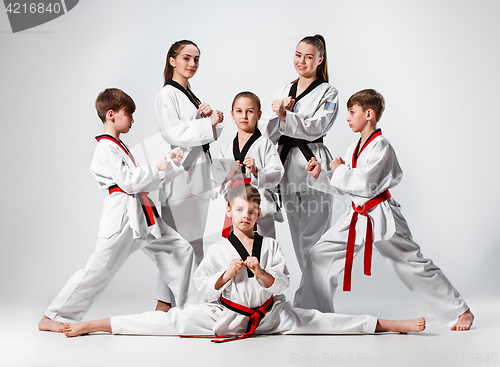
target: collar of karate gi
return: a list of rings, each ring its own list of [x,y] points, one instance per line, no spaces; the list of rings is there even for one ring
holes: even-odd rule
[[[319,78],[314,81],[298,96],[296,95],[297,93],[298,81],[292,84],[292,85],[289,92],[289,97],[292,97],[295,101],[292,111],[293,111],[298,101],[314,90],[316,87],[324,83],[324,80],[321,78]]]
[[[136,164],[135,159],[132,154],[131,152],[124,143],[112,136],[107,134],[103,134],[95,137],[98,142],[104,139],[109,140],[115,143],[116,144],[130,157],[134,164]]]
[[[257,127],[255,131],[253,134],[245,144],[242,150],[240,151],[239,149],[238,134],[237,132],[236,136],[233,141],[233,154],[235,161],[239,160],[241,164],[242,163],[246,156],[248,152],[248,151],[254,142],[262,135],[258,128]],[[241,169],[242,173],[246,173],[246,168],[244,165]]]
[[[171,79],[167,80],[167,85],[170,85],[181,91],[190,101],[196,108],[197,110],[201,102],[194,94],[189,88],[184,88],[183,86],[176,82]]]
[[[381,129],[378,129],[374,131],[363,145],[361,149],[360,150],[361,138],[359,140],[356,148],[353,155],[352,160],[352,168],[356,168],[357,162],[358,159],[361,154],[362,151],[377,137],[382,135]]]
[[[240,256],[244,262],[250,255],[238,238],[231,232],[228,239]],[[252,256],[256,257],[260,264],[261,249],[262,247],[263,237],[256,232],[255,233],[253,246],[252,251]],[[247,268],[247,274],[249,278],[254,277],[254,275],[251,270]]]

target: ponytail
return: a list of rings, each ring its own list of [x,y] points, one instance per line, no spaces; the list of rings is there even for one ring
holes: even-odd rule
[[[170,63],[170,58],[176,58],[184,47],[187,45],[193,45],[199,50],[198,46],[193,42],[189,40],[182,40],[174,43],[170,48],[167,54],[166,59],[166,63],[164,71],[164,87],[170,78],[171,80],[173,76],[173,67]]]

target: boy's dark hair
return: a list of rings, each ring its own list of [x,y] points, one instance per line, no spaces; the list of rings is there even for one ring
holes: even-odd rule
[[[249,91],[245,91],[237,94],[234,98],[232,103],[231,110],[233,110],[235,102],[240,98],[248,98],[252,100],[258,107],[258,111],[261,111],[261,104],[260,100],[257,95]]]
[[[112,111],[118,112],[123,109],[127,116],[135,112],[136,106],[134,102],[130,96],[121,90],[116,88],[108,88],[99,94],[96,100],[95,105],[97,113],[103,124],[106,120],[106,115],[109,110],[114,110]]]
[[[260,207],[261,198],[258,190],[250,184],[246,183],[244,184],[240,184],[234,187],[229,190],[227,196],[228,201],[228,205],[230,208],[232,203],[236,197],[239,197],[246,201],[256,205]]]
[[[375,113],[376,121],[377,123],[379,121],[385,109],[385,100],[383,96],[374,89],[366,89],[358,92],[352,95],[347,102],[347,107],[348,109],[357,104],[365,111],[368,109],[372,109]]]

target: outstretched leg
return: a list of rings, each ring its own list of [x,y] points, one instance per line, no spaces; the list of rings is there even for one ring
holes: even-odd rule
[[[54,299],[45,312],[44,315],[51,320],[59,322],[72,322],[81,320],[98,297],[108,285],[130,255],[140,247],[141,241],[133,239],[132,231],[127,220],[122,229],[122,230],[109,238],[97,238],[95,251],[89,258],[85,267],[77,272],[72,276]]]
[[[407,320],[399,321],[379,319],[377,321],[375,332],[397,332],[405,334],[409,332],[420,332],[424,330],[426,325],[425,318],[421,317],[413,320]]]
[[[213,328],[221,310],[221,306],[210,304],[197,305],[189,306],[183,309],[174,307],[168,312],[151,311],[135,315],[117,316],[106,319],[77,323],[64,323],[64,332],[68,337],[72,337],[95,332],[110,332],[114,334],[155,335],[213,335]]]
[[[419,245],[414,242],[411,238],[406,238],[397,233],[391,239],[374,242],[374,245],[387,263],[410,291],[420,299],[436,317],[441,323],[446,324],[457,319],[460,315],[456,330],[469,330],[473,319],[472,314],[466,312],[469,308],[459,293],[454,287],[438,266],[434,264],[432,260],[426,258],[421,254]]]
[[[96,332],[111,332],[111,323],[109,318],[106,319],[91,321],[76,323],[64,323],[64,332],[67,337],[73,337],[85,334]]]
[[[261,325],[257,329],[257,333],[262,334],[269,333],[292,334],[320,334],[329,335],[340,334],[344,335],[349,334],[373,334],[379,332],[396,332],[400,333],[417,332],[422,332],[425,328],[425,320],[423,317],[413,320],[398,321],[379,319],[370,315],[352,315],[333,313],[323,313],[316,310],[309,310],[297,308],[293,308],[288,301],[283,307],[279,302],[272,312],[279,312],[278,320],[271,318],[267,320],[263,320]]]

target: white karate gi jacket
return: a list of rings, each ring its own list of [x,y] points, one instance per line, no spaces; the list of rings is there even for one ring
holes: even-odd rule
[[[184,160],[187,158],[191,150],[195,147],[214,142],[220,135],[224,126],[223,123],[217,124],[214,129],[211,124],[211,119],[202,117],[195,106],[182,91],[168,84],[161,89],[156,98],[155,103],[155,108],[157,120],[160,132],[166,142],[172,145],[181,147],[184,155]],[[183,184],[187,185],[189,192],[194,195],[201,195],[208,198],[214,198],[218,195],[214,188],[212,177],[211,161],[208,153],[202,151],[195,160],[192,167],[182,175],[183,179]],[[165,202],[174,189],[175,185],[166,185],[160,192],[160,201]],[[182,184],[182,182],[177,179],[176,184]]]
[[[269,216],[274,215],[277,211],[276,197],[274,190],[283,177],[284,169],[274,144],[266,137],[260,136],[250,147],[245,157],[254,158],[256,167],[258,172],[258,179],[247,169],[245,173],[240,172],[235,178],[221,187],[220,193],[225,196],[235,180],[243,180],[246,178],[251,178],[250,184],[257,188],[261,196],[261,204],[260,202],[261,214],[258,222],[264,220]],[[235,160],[233,152],[233,146],[234,142],[231,141],[221,147],[219,151],[220,165],[224,171],[228,172],[230,163]]]
[[[262,306],[272,295],[276,295],[274,309],[281,303],[286,302],[285,297],[279,294],[289,286],[289,275],[284,256],[276,240],[264,236],[260,256],[260,266],[275,278],[274,283],[268,289],[261,280],[254,276],[249,279],[246,266],[224,285],[219,290],[215,289],[215,284],[222,274],[227,270],[228,266],[233,259],[240,258],[240,256],[229,240],[225,239],[214,244],[209,247],[204,259],[195,272],[194,279],[197,288],[208,302],[217,302],[220,296],[247,307],[253,308]],[[213,331],[218,335],[223,335],[227,332],[233,333],[245,332],[248,321],[247,317],[226,308],[222,308],[222,313],[216,322]],[[271,317],[272,311],[271,309],[266,316]],[[279,310],[275,316],[279,317]]]
[[[142,235],[151,234],[158,238],[165,232],[165,225],[161,218],[155,218],[155,224],[148,227],[140,202],[136,194],[156,190],[172,180],[181,173],[182,169],[175,164],[167,155],[168,167],[166,171],[159,171],[155,163],[150,163],[146,165],[137,165],[131,157],[111,135],[103,135],[106,137],[98,141],[93,157],[90,168],[101,189],[108,190],[112,185],[117,185],[128,194],[117,192],[108,195],[103,202],[103,210],[99,226],[98,237],[109,238],[120,231],[128,214],[134,238],[138,238]]]
[[[323,82],[294,104],[293,111],[286,111],[286,122],[280,119],[270,105],[259,122],[258,127],[264,135],[276,144],[281,135],[312,141],[325,136],[332,126],[336,118],[338,109],[338,92],[330,83]],[[308,192],[306,181],[308,175],[304,168],[307,161],[298,147],[294,147],[290,151],[284,164],[285,172],[282,182],[284,192]],[[322,143],[309,143],[308,146],[323,167],[327,167],[332,158],[328,148]],[[291,83],[277,89],[273,99],[282,99],[287,97],[293,84]],[[281,153],[281,146],[277,151]]]
[[[380,135],[372,140],[359,154],[356,168],[352,168],[353,157],[358,141],[349,147],[344,158],[345,164],[341,165],[333,172],[326,172],[322,170],[317,180],[308,174],[307,184],[312,188],[332,194],[349,195],[352,202],[357,206],[362,206],[381,193],[396,186],[402,180],[403,172],[399,164],[394,150],[389,142],[384,136]],[[411,233],[406,221],[401,213],[400,205],[391,197],[368,211],[373,227],[374,241],[389,240],[396,232],[407,238],[411,238]],[[332,229],[328,233],[333,236],[332,240],[347,241],[349,226],[354,209],[349,205],[349,211],[342,215]],[[364,239],[365,233],[358,231],[357,236],[362,235]]]

